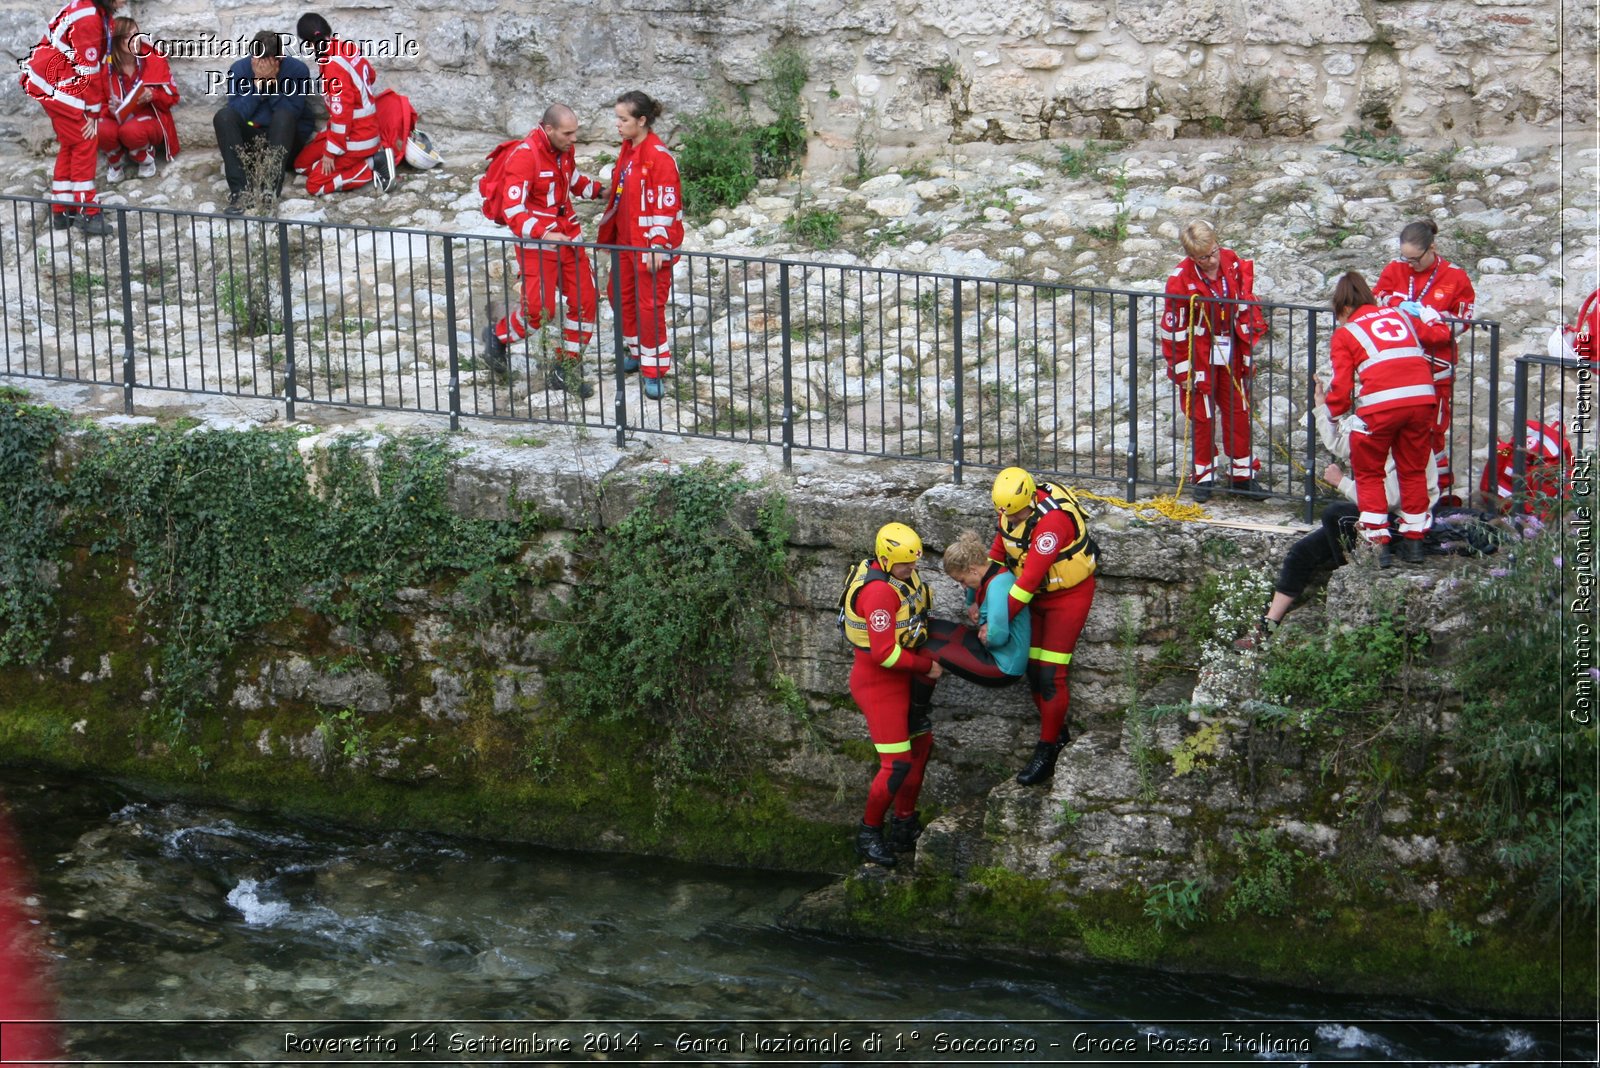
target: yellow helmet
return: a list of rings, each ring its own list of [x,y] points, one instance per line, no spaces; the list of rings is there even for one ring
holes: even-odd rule
[[[999,472],[993,484],[991,494],[994,505],[1000,512],[1008,515],[1033,505],[1037,487],[1034,478],[1025,470],[1019,467],[1011,467]]]
[[[892,522],[881,527],[876,536],[875,551],[879,565],[886,571],[896,564],[917,561],[922,557],[922,544],[920,538],[912,528],[903,523]]]

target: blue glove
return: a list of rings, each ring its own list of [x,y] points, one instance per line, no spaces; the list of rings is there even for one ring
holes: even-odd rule
[[[1421,318],[1423,315],[1423,306],[1419,301],[1411,300],[1407,300],[1398,305],[1400,310],[1416,318]]]

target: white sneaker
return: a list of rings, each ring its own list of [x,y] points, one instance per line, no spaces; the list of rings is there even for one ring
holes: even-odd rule
[[[115,164],[109,164],[106,173],[106,182],[109,184],[116,184],[122,181],[125,175],[124,166],[120,163]]]
[[[371,166],[374,174],[373,183],[377,190],[381,192],[388,192],[395,183],[395,160],[392,150],[386,147],[375,153],[371,159]]]
[[[156,173],[157,165],[153,155],[142,162],[141,162],[138,168],[137,175],[140,178],[146,178],[153,177]]]

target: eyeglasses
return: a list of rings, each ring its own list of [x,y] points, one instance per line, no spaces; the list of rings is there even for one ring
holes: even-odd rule
[[[1420,268],[1433,252],[1431,248],[1416,256],[1406,256],[1402,253],[1401,259],[1410,265],[1415,268]]]

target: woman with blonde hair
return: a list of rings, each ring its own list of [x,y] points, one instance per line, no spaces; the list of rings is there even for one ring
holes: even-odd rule
[[[1243,496],[1264,496],[1254,476],[1259,464],[1252,455],[1249,390],[1253,369],[1253,350],[1267,331],[1265,317],[1254,303],[1253,263],[1222,247],[1213,226],[1204,220],[1191,220],[1181,231],[1180,240],[1187,255],[1168,277],[1163,316],[1158,330],[1169,377],[1180,389],[1183,412],[1190,421],[1193,499],[1202,503],[1209,500],[1218,481],[1219,453],[1229,458],[1224,489]]]

